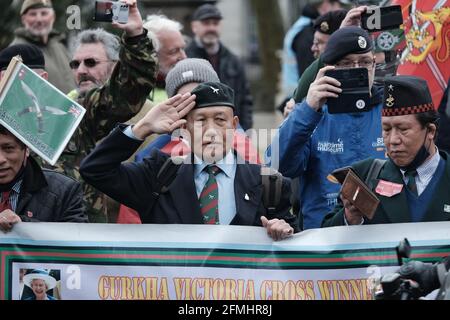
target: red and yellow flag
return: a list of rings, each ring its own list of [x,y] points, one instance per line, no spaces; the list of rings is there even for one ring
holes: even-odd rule
[[[406,41],[403,50],[402,59],[402,63],[399,67],[398,74],[403,75],[414,75],[424,78],[428,83],[435,107],[438,108],[445,90],[447,86],[450,75],[450,0],[393,0],[391,4],[398,4],[402,6],[404,22],[404,29]]]

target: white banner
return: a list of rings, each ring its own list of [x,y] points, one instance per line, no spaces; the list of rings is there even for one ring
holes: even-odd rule
[[[76,300],[316,300],[372,300],[372,282],[383,274],[399,269],[395,248],[403,238],[408,238],[413,247],[412,258],[424,261],[437,261],[450,254],[450,222],[436,222],[387,225],[344,227],[310,230],[295,235],[291,238],[280,242],[273,242],[262,227],[183,225],[117,225],[49,223],[20,223],[14,227],[13,232],[0,235],[0,299],[34,299],[39,292],[34,287],[41,280],[52,287],[46,293],[48,299]]]

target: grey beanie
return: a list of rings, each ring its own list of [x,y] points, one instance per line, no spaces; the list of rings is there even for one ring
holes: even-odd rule
[[[217,74],[213,68],[209,61],[203,59],[193,58],[189,58],[180,61],[170,70],[166,77],[166,91],[169,97],[173,97],[177,92],[179,88],[186,84],[194,82],[200,83],[209,82],[220,82]]]

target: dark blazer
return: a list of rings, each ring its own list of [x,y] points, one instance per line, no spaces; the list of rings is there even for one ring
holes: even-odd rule
[[[176,177],[170,186],[168,191],[157,197],[151,193],[157,189],[157,174],[168,156],[158,151],[141,163],[122,163],[134,153],[141,143],[128,137],[122,132],[125,126],[119,126],[82,162],[80,172],[85,181],[112,198],[139,212],[141,219],[143,223],[169,224],[203,224],[200,206],[195,187],[194,176],[194,164],[181,164]],[[239,164],[236,171],[235,182],[236,215],[230,224],[237,225],[261,225],[260,216],[267,216],[267,212],[262,203],[262,186],[259,165],[247,164]],[[295,228],[295,218],[289,213],[290,205],[289,199],[290,191],[289,179],[283,182],[282,198],[276,212],[276,216],[271,216],[267,218],[283,218]]]
[[[16,210],[16,214],[25,222],[89,222],[83,206],[83,195],[80,183],[60,173],[54,171],[41,168],[34,159],[30,155],[25,171]]]
[[[391,160],[387,160],[380,172],[377,179],[373,179],[371,183],[373,187],[372,189],[381,201],[372,220],[365,219],[364,224],[404,223],[411,221],[405,188],[403,187],[402,192],[392,197],[388,197],[377,194],[375,191],[379,181],[382,180],[404,185],[404,182],[400,171]],[[434,195],[423,219],[424,222],[437,221],[446,221],[450,220],[450,213],[445,212],[444,208],[449,208],[450,202],[450,165],[449,156],[446,152],[441,152],[442,158],[446,161],[444,174],[441,178],[436,187]],[[344,216],[344,210],[340,200],[333,212],[327,215],[323,220],[322,227],[340,226],[345,225]],[[367,178],[368,172],[374,159],[368,159],[352,165],[356,172],[363,181]]]

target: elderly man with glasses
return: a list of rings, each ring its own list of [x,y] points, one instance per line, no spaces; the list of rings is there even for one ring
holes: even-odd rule
[[[301,182],[300,190],[301,210],[303,217],[303,229],[319,228],[325,215],[332,210],[337,202],[340,186],[327,180],[327,176],[335,169],[349,165],[354,162],[370,157],[375,158],[385,158],[385,148],[383,141],[381,125],[382,93],[382,88],[373,86],[375,69],[375,62],[373,41],[367,31],[355,26],[341,28],[332,34],[322,55],[322,59],[326,66],[319,70],[315,80],[310,86],[306,99],[302,102],[297,104],[292,112],[279,129],[279,132],[266,154],[271,162],[272,166],[278,166],[281,173],[288,177],[294,178],[299,177]],[[334,78],[324,75],[327,71],[344,68],[354,68],[362,67],[367,69],[369,86],[370,98],[366,100],[365,112],[330,114],[327,105],[328,99],[337,98],[342,92],[341,83]]]

